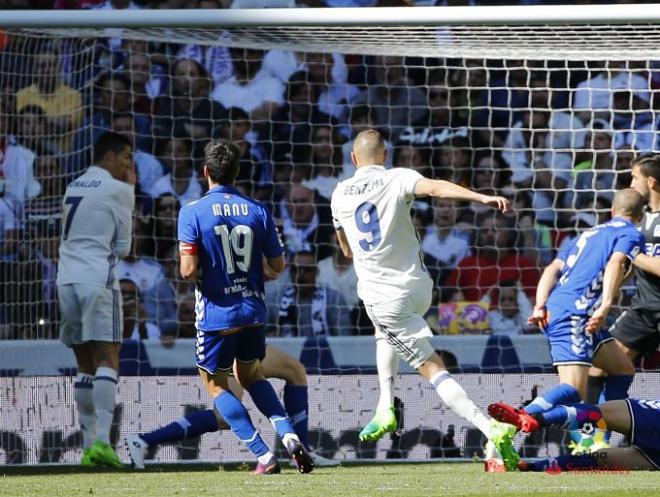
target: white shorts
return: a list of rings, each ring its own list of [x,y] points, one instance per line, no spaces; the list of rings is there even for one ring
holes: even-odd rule
[[[394,301],[378,304],[365,304],[366,310],[375,328],[375,334],[376,340],[386,340],[404,359],[414,369],[420,367],[434,352],[429,340],[432,335],[432,331],[423,316],[428,311],[432,298],[432,291],[423,291]]]
[[[120,291],[93,284],[77,283],[58,286],[58,297],[61,314],[60,339],[68,347],[90,341],[113,342],[121,342],[123,321],[121,295]]]

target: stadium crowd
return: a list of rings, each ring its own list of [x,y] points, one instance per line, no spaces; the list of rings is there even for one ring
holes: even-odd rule
[[[181,206],[204,195],[201,171],[204,147],[211,138],[224,137],[238,142],[243,153],[237,187],[266,203],[278,223],[288,255],[288,268],[280,279],[267,285],[268,333],[273,336],[371,335],[372,329],[356,295],[357,278],[350,262],[336,248],[328,200],[338,182],[355,172],[350,159],[353,136],[366,128],[376,128],[387,137],[388,167],[410,167],[429,177],[450,180],[483,193],[509,196],[515,208],[510,215],[495,214],[479,205],[416,201],[412,207],[425,262],[438,288],[429,320],[438,332],[509,333],[535,332],[525,325],[541,270],[574,233],[608,219],[613,190],[630,185],[630,163],[635,153],[657,150],[659,72],[655,63],[586,63],[467,60],[305,53],[147,42],[122,38],[58,40],[3,34],[0,48],[0,338],[56,338],[58,317],[55,280],[58,244],[63,222],[61,201],[65,185],[89,166],[94,142],[106,129],[122,133],[131,139],[138,179],[132,253],[117,266],[124,299],[124,338],[159,338],[167,344],[179,337],[194,337],[194,289],[177,274],[176,219]],[[256,4],[296,4],[291,0],[173,0],[149,3],[149,7],[232,8]],[[142,8],[144,2],[56,0],[53,8]],[[335,6],[382,4],[371,0],[326,1],[320,4]],[[51,7],[52,2],[11,0],[12,7]],[[465,303],[479,303],[477,317],[459,315]]]

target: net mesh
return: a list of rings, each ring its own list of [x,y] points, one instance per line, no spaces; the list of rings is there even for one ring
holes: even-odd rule
[[[300,51],[301,47],[308,52],[408,56],[503,59],[594,60],[656,60],[659,54],[658,43],[660,36],[657,25],[653,23],[635,24],[520,25],[391,26],[320,27],[316,26],[205,28],[169,28],[118,29],[76,28],[73,35],[90,38],[102,36],[120,36],[124,39],[148,40],[158,43],[166,39],[176,43]],[[40,36],[71,37],[72,29],[25,29],[21,31]]]
[[[68,380],[32,377],[72,372],[72,357],[48,340],[57,338],[59,320],[55,280],[63,188],[90,164],[94,142],[105,129],[124,133],[134,141],[138,182],[132,254],[118,266],[124,304],[123,330],[126,341],[121,362],[123,375],[193,374],[194,296],[177,272],[176,217],[180,206],[204,194],[201,167],[204,146],[211,138],[224,137],[240,142],[243,152],[238,187],[268,204],[282,233],[291,263],[315,268],[318,292],[287,300],[288,292],[305,284],[304,275],[288,273],[267,287],[268,327],[273,343],[302,361],[311,373],[321,375],[311,396],[315,429],[331,431],[329,446],[348,440],[359,422],[365,422],[375,404],[377,385],[373,375],[376,366],[371,337],[373,329],[356,296],[356,274],[336,250],[328,203],[335,184],[355,171],[349,158],[353,137],[362,129],[377,127],[387,139],[388,166],[410,167],[432,178],[452,180],[483,193],[507,195],[514,204],[514,214],[502,217],[475,205],[419,201],[412,211],[436,290],[427,321],[442,337],[436,345],[459,372],[508,372],[513,385],[529,381],[519,372],[548,372],[551,364],[544,338],[525,324],[541,270],[564,244],[582,230],[608,218],[613,191],[630,183],[630,166],[634,154],[656,150],[658,72],[654,25],[631,26],[386,28],[324,28],[8,31],[0,38],[2,167],[0,209],[0,378],[5,462],[75,460],[79,453],[64,450],[77,444],[74,409],[56,410],[58,404],[74,405]],[[119,398],[147,412],[144,425],[119,413],[120,433],[154,427],[207,402],[192,378],[141,378],[127,378]],[[419,442],[441,435],[423,431],[446,414],[434,403],[423,423],[407,418],[416,443],[396,454],[381,445],[374,456],[427,457]],[[418,410],[418,396],[434,397],[416,377],[410,377],[399,392],[404,404]],[[332,427],[335,384],[339,384],[346,427]],[[49,412],[27,402],[28,392],[49,396]],[[185,382],[185,399],[170,398],[170,381]],[[230,446],[223,454],[233,459],[246,456],[223,435]],[[477,399],[482,406],[506,393],[496,390]],[[652,393],[653,381],[644,375],[635,383]],[[466,376],[477,396],[482,375]],[[193,457],[215,458],[214,442],[203,442],[210,452]],[[340,457],[364,457],[349,449],[336,449]],[[457,435],[456,448],[478,446]],[[317,253],[310,261],[295,253],[311,249]],[[60,456],[43,455],[43,443]],[[519,396],[532,395],[527,382]],[[165,450],[163,460],[176,456]]]

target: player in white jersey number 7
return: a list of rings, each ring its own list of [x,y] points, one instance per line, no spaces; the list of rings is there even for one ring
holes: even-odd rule
[[[429,196],[441,198],[479,202],[507,213],[510,209],[509,201],[502,197],[482,195],[447,181],[427,179],[414,170],[403,168],[385,169],[386,151],[382,137],[376,130],[365,130],[356,137],[351,155],[356,168],[354,176],[339,183],[332,196],[331,206],[339,244],[345,256],[352,257],[358,278],[358,293],[375,328],[380,397],[375,416],[360,433],[360,441],[374,441],[397,429],[393,404],[395,379],[401,357],[431,383],[440,397],[452,410],[472,423],[494,443],[508,469],[515,469],[519,458],[512,444],[515,428],[489,418],[474,404],[465,391],[450,375],[441,358],[430,345],[431,330],[423,317],[430,305],[433,285],[420,256],[420,246],[410,214],[411,203],[415,198]]]

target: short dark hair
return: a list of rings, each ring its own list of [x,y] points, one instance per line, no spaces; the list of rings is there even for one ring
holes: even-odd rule
[[[124,84],[127,89],[131,87],[130,81],[124,73],[120,72],[116,72],[106,71],[97,77],[95,85],[96,87],[100,87],[109,81],[111,82],[118,81]]]
[[[129,139],[125,136],[121,134],[113,132],[104,132],[97,140],[94,145],[93,162],[98,163],[103,159],[107,152],[113,152],[117,154],[123,151],[125,147],[133,148]]]
[[[238,145],[228,140],[222,139],[217,139],[209,143],[205,148],[205,164],[208,169],[210,178],[215,182],[224,185],[228,185],[233,184],[238,174],[241,151]]]
[[[660,154],[647,153],[649,154],[644,154],[636,158],[633,162],[633,167],[638,166],[642,174],[646,177],[652,177],[660,182]]]

